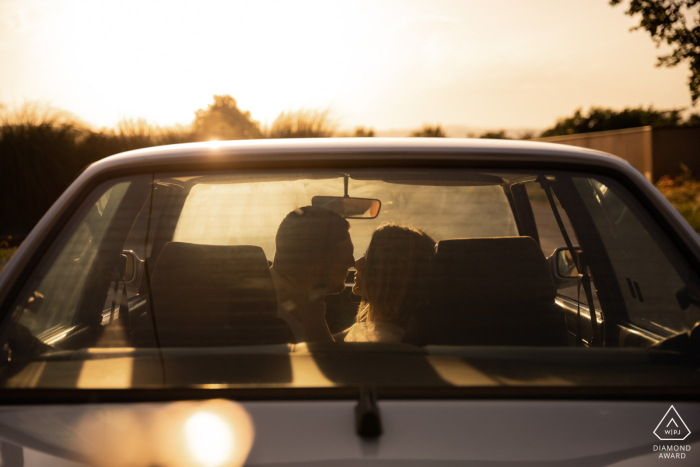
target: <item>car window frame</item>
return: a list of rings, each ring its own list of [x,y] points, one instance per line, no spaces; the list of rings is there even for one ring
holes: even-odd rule
[[[324,169],[340,167],[355,168],[433,168],[514,169],[520,171],[558,171],[579,172],[606,176],[620,183],[639,203],[689,262],[693,271],[700,272],[700,253],[700,245],[690,246],[677,229],[688,227],[673,225],[680,217],[659,209],[660,200],[651,199],[630,176],[620,169],[592,163],[553,161],[548,162],[506,159],[499,159],[497,154],[479,158],[477,154],[469,154],[473,159],[457,159],[429,153],[410,153],[410,157],[396,159],[392,154],[367,152],[364,159],[356,159],[352,154],[325,154],[328,158],[316,157],[304,163],[302,167]],[[24,264],[16,271],[5,268],[9,272],[14,272],[9,279],[10,286],[0,292],[0,321],[6,316],[24,281],[32,272],[46,251],[89,193],[100,184],[107,180],[130,175],[149,174],[160,172],[176,173],[201,172],[216,170],[233,170],[248,171],[296,169],[301,167],[297,160],[279,160],[269,161],[257,153],[258,161],[212,161],[186,162],[163,160],[142,164],[138,167],[110,167],[91,175],[89,168],[83,172],[57,201],[45,217],[50,217],[45,232],[37,232],[39,238],[36,247],[24,258],[15,254]],[[650,191],[649,195],[661,196]]]
[[[315,152],[310,160],[286,159],[286,155],[269,151],[271,158],[262,157],[268,152],[261,152],[236,160],[208,160],[204,157],[197,161],[159,158],[143,158],[136,167],[114,164],[86,170],[57,201],[30,235],[10,266],[5,268],[0,295],[0,319],[6,317],[28,277],[87,195],[103,181],[123,176],[163,172],[183,172],[221,170],[247,170],[286,169],[302,167],[322,168],[337,167],[369,168],[380,167],[506,169],[522,171],[569,171],[603,175],[615,180],[628,190],[687,260],[692,270],[700,273],[700,239],[653,187],[644,185],[643,177],[619,162],[593,158],[589,161],[581,161],[581,154],[568,160],[563,157],[541,161],[523,160],[519,155],[504,149],[501,153],[481,154],[476,152],[452,153],[426,151],[363,152],[362,155]],[[190,399],[231,398],[241,400],[289,400],[356,399],[357,389],[353,387],[336,387],[321,390],[313,388],[299,389],[224,389],[176,388],[95,390],[79,389],[58,390],[54,389],[2,389],[5,403],[35,404],[156,401]],[[619,400],[658,400],[699,401],[700,397],[695,388],[672,387],[628,388],[622,387],[605,389],[566,387],[544,391],[518,387],[490,388],[473,388],[457,387],[427,392],[421,388],[383,388],[378,391],[382,398],[432,399],[437,398],[520,398],[553,400],[569,398]]]

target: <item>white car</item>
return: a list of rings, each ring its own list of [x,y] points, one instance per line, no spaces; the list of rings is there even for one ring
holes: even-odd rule
[[[0,453],[3,465],[192,466],[257,465],[273,466],[634,465],[700,464],[700,260],[700,238],[642,174],[621,159],[598,152],[554,144],[487,140],[342,138],[338,139],[218,142],[157,147],[111,156],[88,167],[41,219],[0,275],[0,348]]]

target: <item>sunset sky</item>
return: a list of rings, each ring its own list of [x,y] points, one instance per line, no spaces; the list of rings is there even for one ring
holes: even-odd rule
[[[229,94],[258,121],[269,124],[282,111],[300,108],[331,108],[342,129],[364,124],[380,130],[417,127],[426,122],[482,128],[545,128],[580,107],[595,105],[614,107],[649,105],[664,109],[690,107],[687,64],[673,69],[655,68],[656,56],[661,53],[645,32],[628,32],[639,20],[624,15],[624,7],[611,8],[606,0],[372,1],[253,1],[199,2],[0,0],[0,103],[12,105],[39,100],[72,112],[94,127],[111,126],[123,117],[140,117],[161,125],[192,122],[194,111],[211,103],[213,94]]]

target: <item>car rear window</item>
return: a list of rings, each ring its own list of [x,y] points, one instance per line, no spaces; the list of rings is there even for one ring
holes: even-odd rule
[[[394,386],[587,385],[698,385],[696,366],[643,365],[662,343],[691,329],[700,319],[700,281],[695,270],[644,208],[619,182],[601,175],[555,171],[535,172],[474,169],[353,169],[341,170],[242,171],[153,173],[112,180],[98,186],[71,218],[30,275],[3,322],[1,337],[9,360],[0,370],[0,384],[6,387],[109,388],[193,386],[202,387],[304,387],[358,385]]]

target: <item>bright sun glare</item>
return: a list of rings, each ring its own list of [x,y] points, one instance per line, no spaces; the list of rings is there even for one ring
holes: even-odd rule
[[[185,424],[184,429],[187,446],[195,462],[206,467],[215,467],[223,465],[230,461],[235,447],[235,442],[233,430],[225,420],[214,414],[206,412],[196,412]]]

